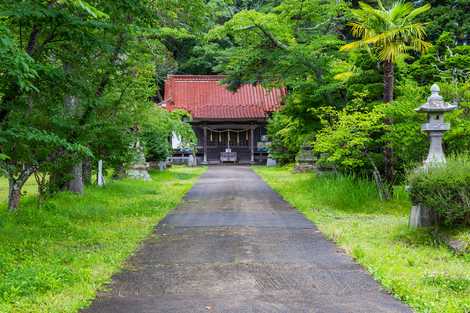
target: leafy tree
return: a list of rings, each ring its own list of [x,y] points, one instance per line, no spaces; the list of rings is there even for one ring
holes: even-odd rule
[[[412,3],[407,3],[399,1],[394,3],[390,9],[386,9],[381,1],[379,0],[377,9],[363,2],[359,2],[360,9],[354,9],[351,11],[355,21],[349,23],[353,36],[360,39],[340,47],[342,51],[368,48],[382,61],[384,82],[384,92],[383,99],[386,104],[392,101],[394,97],[395,71],[394,67],[398,60],[402,59],[409,52],[418,52],[423,53],[432,45],[424,40],[425,32],[425,24],[415,21],[417,17],[430,9],[430,5],[428,4],[415,8]],[[390,186],[390,192],[393,190],[391,186],[395,181],[396,177],[393,150],[389,144],[385,143],[384,148],[385,172],[385,177]],[[386,119],[385,124],[392,124],[392,119]]]
[[[90,155],[90,151],[76,140],[64,135],[65,126],[73,115],[72,107],[65,107],[64,98],[73,101],[72,95],[67,95],[70,89],[67,85],[66,68],[65,63],[60,62],[58,50],[50,50],[57,40],[61,39],[59,46],[64,45],[70,36],[77,35],[79,26],[104,17],[103,13],[84,1],[33,1],[26,1],[19,3],[12,1],[5,1],[2,7],[5,17],[2,21],[3,32],[1,40],[9,50],[17,50],[12,60],[13,70],[7,70],[1,84],[2,94],[0,105],[0,134],[1,150],[7,157],[0,164],[9,181],[9,208],[14,211],[18,206],[21,193],[21,188],[30,175],[53,164],[75,156],[86,154]],[[86,40],[88,33],[82,30],[82,38]]]
[[[386,126],[382,123],[384,116],[380,110],[374,110],[363,112],[352,110],[352,112],[347,108],[338,113],[338,118],[337,122],[322,129],[317,135],[314,144],[314,148],[316,153],[320,154],[319,164],[333,165],[340,170],[350,172],[361,173],[368,176],[371,173],[375,180],[382,199],[386,199],[390,198],[389,190],[384,185],[377,163],[381,159],[379,154],[382,136],[386,130]]]
[[[132,156],[128,145],[135,140],[136,134],[131,131],[134,126],[145,121],[148,108],[154,105],[151,100],[155,92],[155,66],[167,51],[162,39],[174,36],[184,36],[191,28],[199,26],[204,18],[204,2],[184,0],[176,2],[143,0],[127,2],[104,0],[89,1],[63,0],[21,1],[7,0],[2,2],[0,53],[7,61],[0,66],[0,151],[2,158],[0,165],[20,196],[21,182],[35,172],[50,178],[50,190],[61,190],[68,187],[71,191],[81,191],[83,179],[82,164],[101,158],[110,164],[126,163]],[[19,200],[11,202],[10,209],[16,209]]]
[[[468,44],[470,40],[470,2],[466,0],[428,0],[427,2],[432,6],[432,10],[427,11],[427,12],[418,18],[426,23],[427,37],[434,42],[445,32],[452,34],[458,44],[463,45]]]
[[[268,122],[268,135],[271,140],[270,155],[282,164],[287,163],[293,160],[303,142],[301,142],[302,138],[299,134],[303,133],[303,128],[298,119],[293,118],[287,114],[281,111],[282,112],[275,112]]]
[[[169,138],[174,135],[178,136],[181,140],[183,145],[193,149],[198,140],[190,124],[185,121],[186,119],[190,120],[190,115],[186,111],[177,110],[170,112],[164,109],[153,107],[149,112],[151,117],[142,126],[141,137],[147,152],[146,154],[150,160],[157,161],[164,161],[171,155],[172,149]]]
[[[360,9],[351,10],[356,21],[349,23],[351,27],[353,36],[361,39],[340,47],[344,51],[367,47],[371,47],[383,63],[384,75],[384,102],[389,102],[393,100],[394,88],[394,63],[408,52],[415,51],[422,53],[426,51],[431,46],[428,42],[424,41],[425,31],[425,26],[423,23],[414,21],[417,17],[430,9],[429,3],[415,9],[412,3],[397,2],[389,9],[385,8],[380,0],[378,2],[379,8],[377,9],[363,2],[359,2]]]
[[[337,38],[337,28],[344,6],[332,1],[316,1],[284,0],[271,7],[266,6],[259,10],[244,10],[236,14],[222,26],[213,28],[209,34],[209,39],[218,41],[225,40],[232,44],[218,58],[219,65],[215,69],[227,75],[226,81],[232,89],[237,89],[242,83],[261,84],[268,88],[274,87],[287,88],[288,92],[282,112],[274,115],[268,126],[268,132],[273,142],[272,153],[287,160],[297,153],[300,147],[313,132],[321,127],[319,118],[316,114],[317,109],[324,106],[341,107],[345,102],[344,82],[333,77],[337,74],[334,67],[338,60],[338,48],[343,42]]]
[[[387,144],[393,151],[395,160],[396,182],[403,182],[407,171],[411,168],[415,168],[423,159],[427,152],[428,146],[428,140],[425,134],[421,130],[421,126],[426,120],[426,115],[415,112],[415,109],[424,102],[429,95],[429,89],[424,86],[420,86],[415,82],[411,80],[403,80],[397,86],[397,92],[399,95],[395,100],[393,105],[381,104],[376,108],[382,111],[386,120],[392,120],[394,123],[388,126],[388,131],[382,136],[382,142]]]
[[[469,87],[470,81],[470,47],[466,45],[460,45],[453,33],[447,32],[443,32],[436,41],[431,49],[420,58],[407,67],[408,76],[415,81],[424,86],[429,86],[434,83],[439,83],[443,96],[451,102],[458,104],[459,109],[449,114],[447,118],[451,123],[452,127],[445,135],[445,142],[447,146],[447,150],[452,153],[464,153],[470,151],[470,142],[468,139],[470,135],[470,111],[469,107],[470,99]]]

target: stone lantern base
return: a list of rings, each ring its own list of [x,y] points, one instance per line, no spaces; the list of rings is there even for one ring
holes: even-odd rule
[[[148,172],[148,168],[149,168],[148,164],[136,164],[132,166],[131,167],[127,172],[127,174],[129,178],[145,180],[146,181],[151,180],[151,178]]]
[[[412,205],[409,221],[409,226],[412,228],[430,227],[438,225],[438,217],[435,211],[431,209],[425,207],[420,204]]]
[[[312,163],[302,162],[297,162],[294,168],[294,172],[298,173],[311,172],[316,171],[317,169],[317,168],[313,162]]]
[[[275,167],[277,166],[277,162],[276,159],[273,158],[269,156],[266,163],[267,167]]]
[[[294,170],[294,172],[300,173],[303,172],[312,172],[316,170],[316,168],[313,155],[312,147],[309,145],[305,145],[303,146],[302,146],[299,152],[296,157],[296,164]]]

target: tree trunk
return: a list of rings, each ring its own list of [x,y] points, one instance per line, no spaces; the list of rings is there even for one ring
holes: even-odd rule
[[[8,206],[8,208],[10,212],[14,212],[18,209],[21,197],[21,188],[18,183],[12,180],[10,180],[9,185]]]
[[[84,192],[83,175],[83,162],[80,162],[73,166],[71,173],[72,178],[67,184],[67,189],[72,192],[74,193],[81,194]]]
[[[393,196],[393,189],[392,187],[395,181],[395,170],[394,157],[394,153],[392,148],[388,146],[385,146],[384,149],[384,166],[385,170],[384,172],[384,176],[389,188],[389,194]],[[385,145],[389,144],[385,143]]]
[[[389,200],[391,199],[390,188],[388,188],[387,184],[384,184],[380,172],[377,167],[373,159],[369,156],[368,152],[365,152],[365,153],[373,168],[373,175],[377,188],[379,195],[380,200]]]
[[[82,170],[83,178],[83,183],[86,185],[91,185],[92,181],[92,164],[90,158],[86,158],[83,162]]]
[[[389,103],[393,101],[394,95],[394,64],[390,61],[383,61],[384,79],[384,103]],[[384,169],[385,167],[384,176],[386,181],[387,181],[390,194],[393,194],[393,185],[395,178],[394,160],[393,149],[387,145],[389,144],[385,142],[384,153]],[[393,121],[387,117],[385,120],[385,125],[392,125]]]
[[[384,103],[388,103],[393,101],[394,93],[394,64],[390,61],[384,61],[383,63],[384,77]]]
[[[66,183],[67,190],[74,193],[82,194],[84,190],[83,175],[83,163],[84,162],[80,161],[72,167],[70,174],[72,178],[68,181]],[[65,112],[69,115],[75,118],[77,117],[77,113],[79,106],[79,101],[78,97],[70,94],[64,97],[64,102]],[[65,76],[72,76],[74,73],[74,65],[67,63],[63,64]]]
[[[25,167],[21,172],[18,178],[9,177],[8,181],[9,181],[8,207],[10,212],[15,212],[19,207],[21,196],[21,191],[24,185],[29,178],[35,171],[33,167]]]

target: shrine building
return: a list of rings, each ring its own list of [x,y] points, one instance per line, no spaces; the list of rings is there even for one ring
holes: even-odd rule
[[[165,82],[164,99],[162,105],[169,110],[182,109],[190,113],[192,117],[191,123],[198,139],[196,155],[199,164],[217,164],[225,162],[231,162],[245,164],[261,163],[266,161],[268,140],[266,134],[266,126],[267,118],[274,112],[280,109],[283,98],[287,92],[283,89],[274,89],[268,90],[258,85],[244,84],[235,92],[231,92],[220,82],[225,76],[213,75],[169,75]],[[176,148],[175,153],[179,153]]]

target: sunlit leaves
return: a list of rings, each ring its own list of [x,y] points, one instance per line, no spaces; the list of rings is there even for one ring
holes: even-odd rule
[[[416,51],[422,53],[426,51],[430,48],[431,44],[425,41],[425,24],[413,21],[418,15],[422,14],[430,9],[430,5],[426,4],[420,7],[416,8],[410,3],[406,3],[398,1],[388,10],[381,6],[378,10],[363,2],[360,2],[360,9],[352,10],[355,21],[350,22],[352,33],[358,40],[343,46],[341,50],[345,51],[368,46],[372,46],[377,49],[379,56],[381,60],[394,62],[403,55],[411,51]]]
[[[380,111],[362,112],[350,112],[346,110],[339,113],[338,121],[332,125],[324,128],[317,134],[314,144],[315,152],[322,156],[318,162],[337,166],[340,168],[349,170],[370,167],[368,154],[370,150],[374,150],[379,136],[385,129],[383,122],[384,115]]]
[[[84,11],[90,15],[95,18],[107,18],[108,16],[107,14],[101,11],[94,6],[87,2],[82,0],[57,0],[57,3],[61,4],[68,5],[78,8]]]
[[[12,35],[7,28],[0,25],[0,58],[3,62],[0,62],[0,78],[3,82],[0,82],[0,95],[5,87],[2,84],[12,78],[18,85],[22,92],[26,92],[37,91],[33,81],[37,76],[38,74],[35,68],[35,62],[31,57],[17,46]]]

